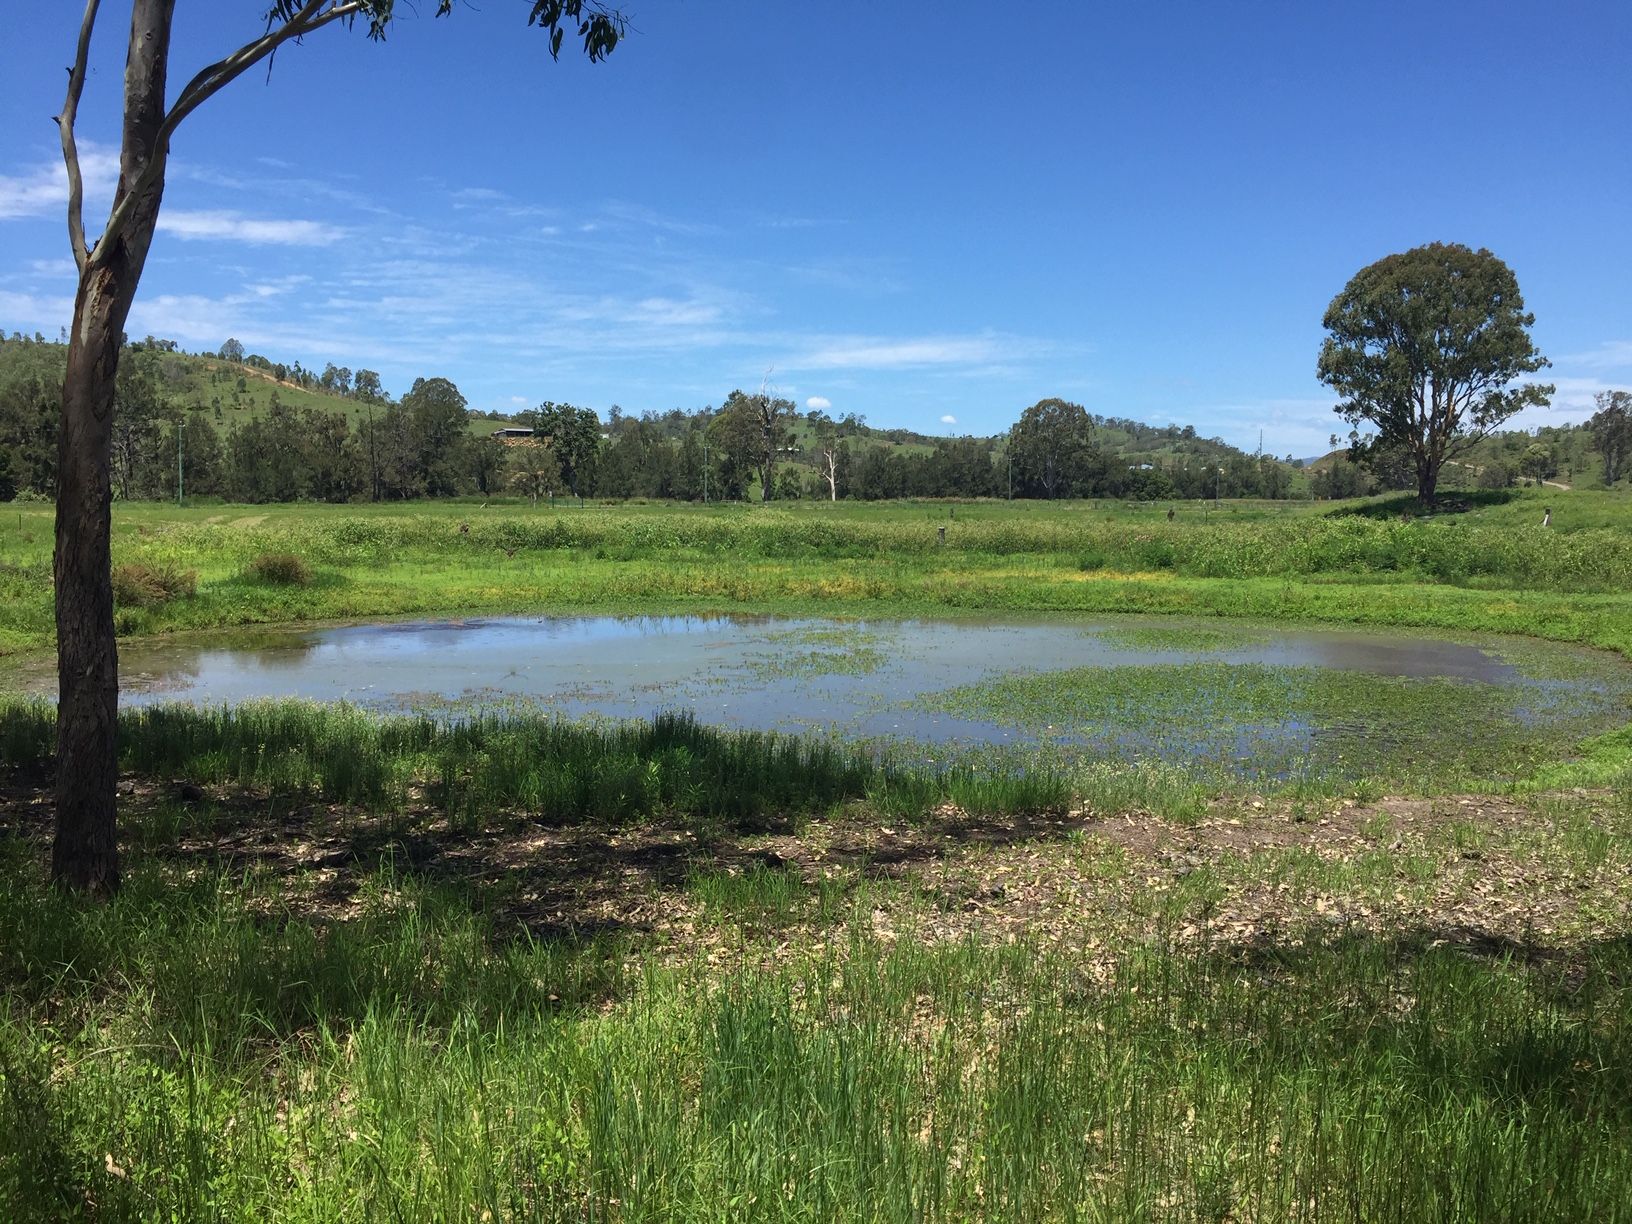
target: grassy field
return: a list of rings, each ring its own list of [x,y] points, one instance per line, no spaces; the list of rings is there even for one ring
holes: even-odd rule
[[[43,704],[0,700],[0,1211],[4,1219],[1531,1221],[1632,1219],[1632,734],[1605,723],[1585,746],[1523,735],[1504,707],[1314,675],[1297,699],[1337,719],[1379,704],[1417,728],[1435,764],[1415,791],[1381,768],[1343,785],[1207,788],[1179,772],[1042,758],[937,770],[841,744],[712,731],[681,718],[594,728],[516,712],[454,722],[298,704],[132,711],[121,717],[126,890],[106,905],[48,889],[51,717]],[[1632,654],[1632,516],[1615,494],[1543,490],[1404,522],[1399,501],[1338,508],[1279,504],[1084,505],[116,507],[116,562],[158,576],[117,612],[126,636],[233,625],[474,611],[773,611],[869,614],[1138,611],[1524,634]],[[0,644],[20,661],[50,648],[49,513],[18,505],[0,519]],[[1066,675],[1041,686],[1019,679],[955,697],[1025,722],[1152,702],[1147,677]],[[1255,631],[1222,620],[1128,629],[1128,645],[1201,647]],[[1523,786],[1447,791],[1454,763],[1480,751],[1522,766]],[[1220,717],[1243,718],[1288,699],[1281,673],[1246,669]]]
[[[816,611],[885,614],[936,610],[1141,611],[1424,626],[1528,634],[1632,652],[1632,628],[1622,593],[1632,586],[1632,520],[1615,494],[1543,490],[1423,521],[1402,521],[1393,504],[1341,515],[1306,503],[1183,503],[1169,523],[1164,505],[995,503],[965,505],[567,506],[448,504],[417,506],[121,507],[115,518],[115,563],[197,575],[193,597],[118,609],[120,633],[131,635],[230,625],[481,611]],[[50,645],[50,511],[18,505],[0,530],[0,653]],[[269,583],[250,571],[262,554],[294,554],[312,571],[306,585]],[[1554,505],[1554,527],[1540,528],[1542,504]]]

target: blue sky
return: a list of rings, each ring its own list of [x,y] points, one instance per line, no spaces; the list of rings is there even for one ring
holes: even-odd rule
[[[795,400],[931,433],[996,433],[1039,397],[1061,394],[1103,414],[1185,423],[1249,448],[1316,455],[1340,424],[1314,374],[1323,308],[1356,270],[1379,256],[1434,239],[1489,247],[1515,268],[1559,395],[1523,424],[1583,419],[1596,389],[1632,385],[1631,5],[1623,3],[1325,3],[1240,0],[1156,4],[776,3],[748,0],[634,0],[632,35],[605,64],[550,60],[521,0],[479,0],[438,21],[423,0],[380,46],[333,28],[279,54],[273,74],[242,78],[190,118],[176,137],[164,218],[129,330],[213,349],[230,335],[274,359],[375,368],[398,395],[419,375],[452,377],[476,407],[513,410],[546,398],[634,412],[719,403],[732,388],[768,382]],[[56,334],[72,302],[55,126],[80,5],[31,5],[0,48],[0,327]],[[80,127],[92,189],[88,219],[107,215],[128,4],[105,2]],[[257,32],[257,0],[182,0],[171,72],[174,85]]]

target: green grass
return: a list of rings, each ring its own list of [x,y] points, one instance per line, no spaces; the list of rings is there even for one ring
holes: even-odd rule
[[[252,624],[483,611],[839,612],[877,615],[959,611],[1142,612],[1388,624],[1527,634],[1632,651],[1632,624],[1622,592],[1632,585],[1632,517],[1616,494],[1578,492],[1554,496],[1555,528],[1537,527],[1542,496],[1531,491],[1504,504],[1415,522],[1329,514],[1285,503],[1182,504],[1172,524],[1162,508],[1105,504],[976,503],[949,520],[945,505],[622,506],[531,510],[519,505],[196,507],[120,506],[114,518],[115,561],[198,573],[196,596],[116,612],[123,636]],[[49,508],[20,507],[0,531],[0,653],[39,652],[51,644]],[[270,553],[294,555],[313,573],[309,586],[271,584],[245,575],[256,557]]]
[[[587,725],[539,714],[470,712],[457,720],[373,714],[350,706],[297,702],[261,702],[214,709],[159,705],[121,711],[119,729],[121,766],[139,775],[250,789],[278,798],[311,798],[377,813],[417,808],[434,812],[455,828],[468,830],[515,817],[550,823],[633,822],[659,817],[688,821],[701,832],[780,825],[857,800],[893,815],[915,820],[948,801],[994,814],[1031,813],[1063,807],[1071,795],[1064,777],[1045,768],[1019,772],[964,764],[940,770],[883,761],[863,750],[822,740],[756,732],[727,732],[700,725],[687,714],[661,714],[649,722]],[[54,752],[54,709],[42,701],[0,701],[0,747],[8,764],[47,768]]]
[[[1262,629],[1233,626],[1190,625],[1140,625],[1097,630],[1095,636],[1119,648],[1144,652],[1205,652],[1235,650],[1262,644],[1270,640],[1270,634]]]
[[[1569,974],[1511,955],[1477,956],[1421,938],[1312,933],[1275,951],[1155,938],[1107,957],[1031,944],[922,943],[878,937],[863,908],[829,928],[829,940],[764,967],[756,924],[823,912],[820,896],[773,870],[696,879],[706,912],[742,933],[735,950],[641,968],[616,941],[538,940],[496,928],[468,898],[386,871],[372,879],[347,923],[321,926],[255,874],[166,874],[146,863],[113,905],[90,906],[42,890],[10,846],[0,913],[0,1199],[11,1219],[104,1218],[787,1220],[1616,1220],[1632,1197],[1632,955],[1623,939],[1595,945]]]
[[[1153,758],[1184,764],[1217,790],[1240,784],[1342,786],[1365,778],[1389,789],[1413,792],[1510,786],[1573,752],[1580,742],[1622,727],[1632,706],[1632,679],[1607,668],[1580,684],[1559,683],[1552,673],[1582,666],[1572,655],[1555,663],[1552,652],[1532,647],[1519,652],[1541,672],[1500,682],[1379,675],[1344,669],[1194,661],[1020,673],[919,698],[915,708],[1022,728],[1050,739],[1071,759],[1133,764]]]

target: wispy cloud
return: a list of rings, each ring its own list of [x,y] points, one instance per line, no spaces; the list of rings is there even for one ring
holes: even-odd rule
[[[295,274],[252,283],[246,286],[245,292],[256,298],[265,299],[278,297],[295,292],[312,282],[312,277],[302,274]]]
[[[0,289],[0,324],[8,325],[10,330],[38,330],[47,324],[53,332],[70,321],[73,304],[72,295],[52,296],[16,292]]]
[[[977,335],[906,338],[883,338],[860,336],[833,337],[777,364],[789,369],[866,369],[877,370],[940,366],[981,364],[1036,354],[1037,342],[987,333]]]
[[[36,276],[50,278],[71,278],[76,276],[77,269],[72,259],[65,257],[59,259],[33,260],[28,263],[28,271]]]
[[[716,224],[691,221],[669,216],[647,206],[624,201],[611,201],[601,207],[602,222],[661,231],[672,235],[693,236],[719,232]]]
[[[1613,340],[1603,342],[1596,348],[1583,353],[1573,354],[1559,359],[1558,365],[1597,369],[1632,368],[1632,340]]]
[[[1249,452],[1256,449],[1260,433],[1264,435],[1266,450],[1298,457],[1313,457],[1329,451],[1331,434],[1347,435],[1349,426],[1333,412],[1335,398],[1314,396],[1303,398],[1272,398],[1255,401],[1174,407],[1170,421],[1193,425],[1200,435],[1221,437],[1229,443]],[[1153,424],[1164,425],[1171,422],[1151,420]]]
[[[715,323],[720,320],[724,312],[723,304],[717,301],[681,300],[659,297],[650,297],[635,303],[628,315],[629,320],[661,325],[694,325]]]
[[[44,215],[67,206],[67,171],[61,160],[39,162],[13,175],[0,174],[0,219],[11,219]],[[88,201],[111,196],[118,178],[119,162],[117,151],[83,141],[79,149],[81,173]],[[94,215],[94,208],[87,203],[87,216]]]
[[[344,231],[328,223],[301,219],[256,219],[226,210],[190,211],[172,209],[160,213],[157,230],[185,240],[209,240],[242,242],[256,245],[329,246],[344,237]]]
[[[1552,385],[1554,389],[1548,407],[1527,409],[1511,419],[1505,427],[1533,429],[1545,425],[1557,425],[1584,420],[1598,409],[1594,400],[1599,393],[1617,389],[1616,384],[1597,377],[1564,375],[1549,375],[1532,380]]]
[[[871,295],[886,295],[904,292],[906,285],[893,261],[842,256],[826,256],[790,264],[772,265],[772,269],[798,281],[828,289]]]

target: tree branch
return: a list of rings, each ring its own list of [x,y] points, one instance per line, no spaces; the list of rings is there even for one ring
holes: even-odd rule
[[[89,48],[100,0],[87,0],[73,64],[69,71],[68,93],[62,112],[57,118],[68,179],[67,219],[70,243],[77,268],[83,275],[89,256],[84,232],[83,213],[83,180],[75,136],[76,113],[86,78]]]
[[[337,20],[353,16],[363,8],[363,0],[309,0],[288,22],[197,73],[181,92],[161,125],[156,143],[157,155],[150,161],[137,181],[115,207],[97,251],[111,250],[121,229],[126,225],[137,204],[163,175],[167,158],[169,140],[180,123],[203,102],[289,40],[299,38]]]

